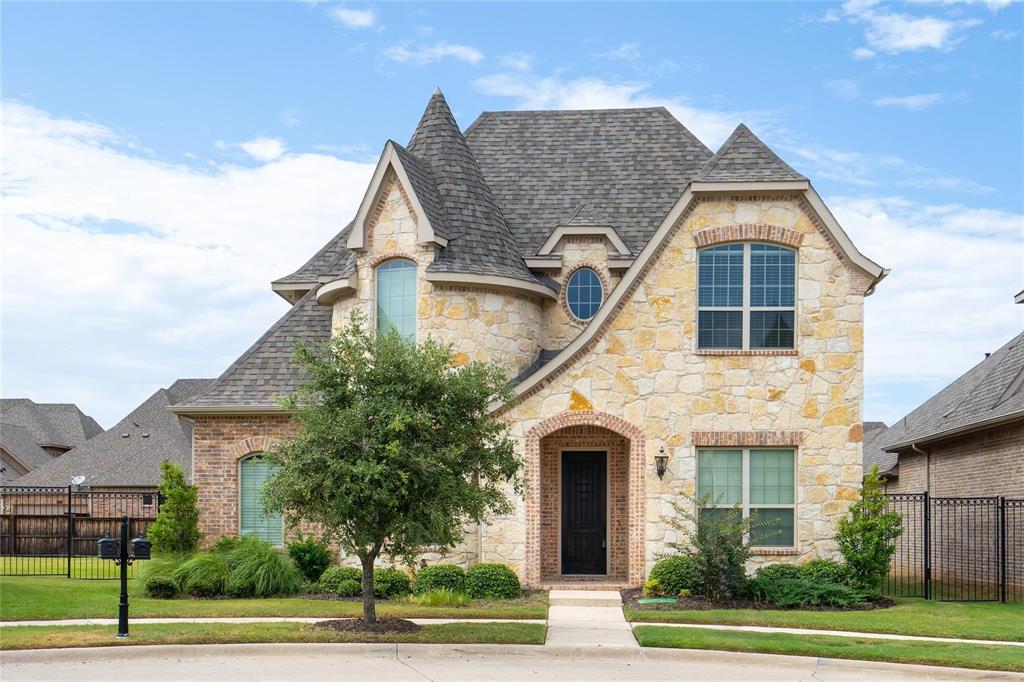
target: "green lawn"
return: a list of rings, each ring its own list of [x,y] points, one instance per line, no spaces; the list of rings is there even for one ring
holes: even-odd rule
[[[546,625],[524,623],[464,623],[425,625],[419,632],[383,635],[313,630],[307,625],[299,623],[275,623],[241,624],[213,623],[209,624],[138,624],[130,626],[130,638],[117,639],[115,626],[43,626],[7,627],[0,631],[0,650],[159,644],[210,644],[233,643],[297,642],[323,643],[342,642],[476,643],[521,644],[544,644]]]
[[[76,580],[58,577],[24,577],[0,576],[0,620],[49,620],[77,618],[117,617],[119,581]],[[132,617],[201,617],[205,616],[272,617],[348,617],[361,615],[362,604],[356,601],[332,601],[298,598],[240,599],[187,599],[159,600],[142,597],[132,581],[130,589],[130,613]],[[516,600],[473,600],[468,607],[450,608],[417,606],[399,602],[379,601],[377,607],[377,615],[413,618],[470,618],[545,619],[547,614],[547,599],[545,593],[537,593],[527,598]]]
[[[651,626],[644,625],[635,628],[634,633],[641,646],[765,653],[948,666],[989,670],[1024,671],[1024,648],[1006,645],[967,645],[941,642],[899,641],[819,635],[800,635],[745,632]]]
[[[893,608],[870,611],[806,611],[739,609],[662,611],[627,609],[626,616],[629,621],[659,623],[669,622],[792,627],[944,637],[951,637],[996,640],[1024,641],[1024,604],[972,603],[939,602],[919,599],[899,599]]]
[[[0,576],[12,576],[20,574],[29,573],[36,577],[49,576],[67,576],[67,557],[33,557],[5,556],[0,559]],[[72,578],[88,578],[98,576],[109,576],[115,578],[119,577],[119,567],[114,565],[112,561],[86,556],[72,557],[71,566]],[[136,564],[132,563],[129,567],[129,576],[133,578]]]

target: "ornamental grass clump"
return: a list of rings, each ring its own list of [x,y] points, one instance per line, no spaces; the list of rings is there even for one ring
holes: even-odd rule
[[[201,552],[190,557],[180,564],[173,573],[173,578],[181,592],[189,596],[210,598],[224,594],[231,575],[231,571],[221,554],[213,552]]]
[[[269,543],[251,538],[244,538],[235,549],[226,554],[225,560],[232,573],[226,587],[227,593],[235,597],[263,597],[294,594],[299,591],[303,584],[303,577],[288,557],[275,549]]]
[[[183,557],[173,554],[155,555],[149,560],[141,562],[138,578],[144,594],[148,597],[162,599],[171,599],[179,596],[180,592],[179,586],[174,576],[183,559]]]

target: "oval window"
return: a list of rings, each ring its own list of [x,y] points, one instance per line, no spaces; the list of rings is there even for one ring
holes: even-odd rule
[[[589,320],[595,315],[603,300],[603,286],[600,278],[594,270],[586,267],[582,267],[572,273],[567,284],[566,299],[570,312],[579,320]]]

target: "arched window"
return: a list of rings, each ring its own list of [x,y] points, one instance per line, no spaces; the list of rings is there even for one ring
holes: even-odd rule
[[[405,259],[391,259],[378,266],[376,270],[376,328],[379,333],[393,327],[403,338],[414,339],[416,328],[416,263]]]
[[[698,349],[791,349],[795,347],[795,314],[796,252],[791,249],[770,244],[737,243],[710,247],[700,251],[698,261]]]
[[[254,455],[240,461],[239,466],[239,533],[241,537],[252,536],[269,542],[274,545],[283,545],[283,520],[280,513],[266,513],[261,498],[266,481],[276,472],[276,467],[259,455]]]
[[[566,288],[566,302],[570,311],[575,318],[582,320],[589,320],[595,315],[603,300],[603,287],[600,277],[592,268],[582,267],[573,272],[570,276]]]

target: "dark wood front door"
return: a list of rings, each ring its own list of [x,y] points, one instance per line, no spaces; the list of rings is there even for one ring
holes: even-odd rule
[[[589,574],[602,575],[606,573],[606,452],[562,452],[561,534],[562,574]]]

